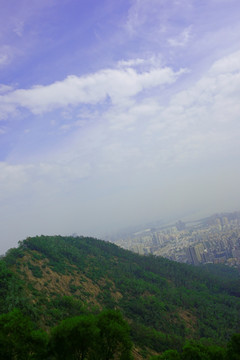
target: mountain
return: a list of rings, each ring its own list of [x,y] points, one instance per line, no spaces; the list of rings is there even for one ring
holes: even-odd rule
[[[186,339],[199,339],[223,346],[235,332],[239,331],[240,292],[239,287],[239,276],[224,267],[214,269],[181,264],[160,257],[139,255],[123,249],[109,242],[87,237],[37,236],[21,241],[17,249],[10,249],[0,261],[0,313],[6,313],[18,307],[45,331],[68,317],[90,312],[95,314],[104,309],[119,309],[130,326],[132,339],[137,349],[141,349],[142,354],[150,352],[159,353],[168,349],[180,349]]]

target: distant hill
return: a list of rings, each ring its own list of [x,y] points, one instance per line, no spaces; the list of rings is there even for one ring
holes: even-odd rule
[[[104,308],[119,309],[130,325],[132,338],[136,348],[155,353],[159,353],[170,348],[178,350],[187,339],[203,339],[223,346],[233,333],[239,332],[240,295],[239,284],[236,273],[230,271],[223,277],[224,271],[222,267],[212,271],[211,267],[206,268],[177,263],[160,257],[138,255],[107,242],[88,237],[39,236],[21,241],[18,248],[9,250],[6,255],[0,261],[0,313],[5,313],[16,307],[28,315],[45,330],[68,317],[81,314],[87,311],[97,313]]]

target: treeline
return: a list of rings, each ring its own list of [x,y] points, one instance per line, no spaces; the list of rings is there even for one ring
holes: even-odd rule
[[[226,347],[222,347],[214,345],[205,345],[200,342],[194,341],[190,341],[186,342],[181,351],[173,350],[167,350],[160,355],[154,356],[149,360],[240,360],[240,334],[234,334],[231,338]]]
[[[132,346],[129,327],[127,323],[123,318],[120,312],[112,310],[106,310],[96,315],[89,314],[65,319],[58,325],[52,328],[48,333],[36,327],[36,325],[18,309],[14,310],[6,314],[0,316],[0,359],[9,360],[107,360],[116,359],[123,360],[133,360],[131,352]]]
[[[127,322],[123,318],[119,311],[111,310],[105,310],[96,315],[88,314],[67,318],[51,329],[47,332],[39,328],[26,316],[19,309],[15,309],[7,314],[0,315],[0,359],[9,360],[112,360],[133,360],[132,348],[133,346],[130,335],[130,328]],[[186,342],[180,350],[171,349],[164,351],[161,355],[151,356],[150,360],[240,360],[240,334],[234,334],[228,343],[226,347],[222,347],[214,345],[204,344],[203,342],[191,341]],[[146,354],[146,359],[150,357]]]

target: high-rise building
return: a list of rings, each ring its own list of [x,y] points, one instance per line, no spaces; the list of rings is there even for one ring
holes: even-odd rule
[[[204,251],[204,247],[202,243],[195,245],[194,247],[197,259],[198,259],[199,263],[203,262],[202,261],[202,255]]]
[[[188,262],[192,264],[197,265],[199,264],[199,261],[196,254],[195,249],[194,247],[191,247],[187,248],[186,252],[188,260]]]

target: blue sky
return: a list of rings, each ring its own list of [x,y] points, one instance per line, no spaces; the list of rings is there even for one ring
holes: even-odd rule
[[[130,1],[90,0],[10,0],[1,4],[0,23],[0,181],[1,253],[27,236],[38,234],[68,234],[75,233],[100,237],[122,228],[159,219],[188,218],[207,215],[213,212],[239,210],[240,101],[240,4],[238,0],[134,0]]]

